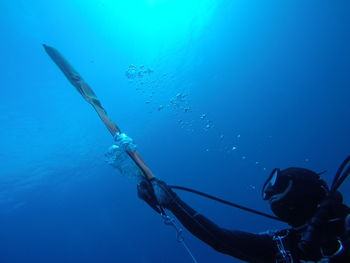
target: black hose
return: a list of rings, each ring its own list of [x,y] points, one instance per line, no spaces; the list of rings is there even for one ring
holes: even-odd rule
[[[246,211],[253,213],[275,220],[282,222],[287,222],[280,218],[261,212],[253,209],[236,204],[210,195],[196,190],[184,187],[178,186],[169,186],[173,189],[176,189],[185,191],[189,192],[205,197],[224,204],[240,209]]]
[[[348,156],[343,162],[338,169],[336,174],[333,180],[331,188],[331,193],[334,193],[341,185],[349,175],[350,173],[350,156]]]
[[[178,186],[170,186],[171,188],[185,191],[193,193],[213,200],[222,203],[236,208],[263,216],[272,219],[282,222],[286,222],[286,221],[278,217],[273,216],[253,209],[236,204],[205,193],[192,189],[184,187]],[[331,192],[331,194],[335,193],[337,190],[345,180],[350,174],[350,156],[348,156],[343,162],[338,169],[338,170],[334,178],[330,192]]]

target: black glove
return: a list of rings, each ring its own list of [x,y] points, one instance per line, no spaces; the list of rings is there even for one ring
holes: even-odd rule
[[[137,189],[138,197],[142,199],[156,211],[156,212],[161,213],[160,207],[169,209],[174,204],[179,200],[177,196],[166,183],[155,178],[154,179],[148,180],[144,179],[137,185]]]
[[[159,206],[159,204],[154,192],[154,190],[152,185],[149,180],[143,179],[142,180],[137,186],[137,193],[139,198],[143,200],[153,209],[158,213],[161,213]]]

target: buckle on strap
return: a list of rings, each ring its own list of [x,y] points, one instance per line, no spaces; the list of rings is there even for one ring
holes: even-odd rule
[[[276,244],[277,250],[278,248],[278,252],[276,255],[276,263],[293,263],[294,261],[291,252],[285,248],[284,242],[283,239],[284,239],[288,236],[289,232],[288,230],[287,233],[285,235],[281,235],[283,236],[277,234],[273,236],[273,240]]]

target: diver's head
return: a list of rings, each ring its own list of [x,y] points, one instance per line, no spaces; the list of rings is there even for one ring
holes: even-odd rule
[[[318,174],[308,169],[291,167],[283,170],[278,169],[274,169],[263,187],[263,200],[269,200],[271,208],[275,215],[286,221],[289,224],[294,227],[300,226],[306,223],[306,221],[312,217],[319,203],[325,198],[329,191],[326,182],[322,180]]]

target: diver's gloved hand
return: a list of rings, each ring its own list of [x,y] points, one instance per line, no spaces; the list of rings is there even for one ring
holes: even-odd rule
[[[159,207],[167,208],[169,209],[175,203],[179,200],[178,196],[176,195],[166,183],[158,179],[155,178],[149,181],[144,179],[138,184],[137,188],[138,196],[151,206],[156,212],[161,213]]]
[[[140,183],[137,186],[137,193],[139,198],[143,200],[153,209],[158,213],[162,213],[161,212],[159,208],[159,204],[154,191],[153,186],[150,181],[146,180],[147,179],[142,179]]]

